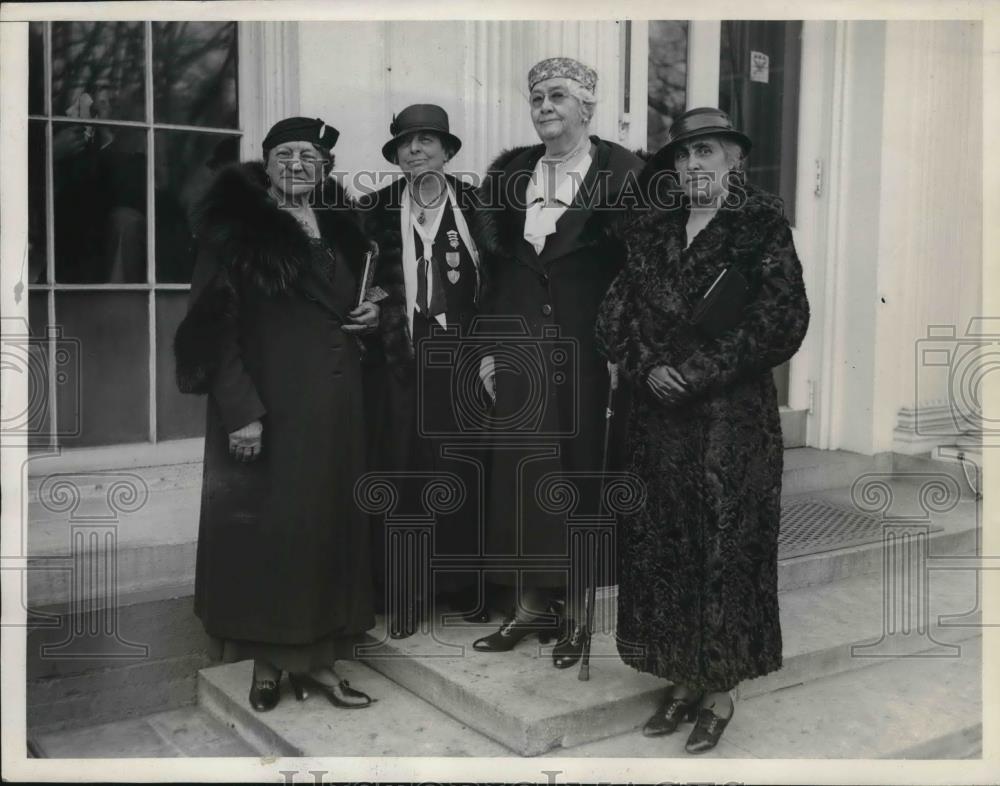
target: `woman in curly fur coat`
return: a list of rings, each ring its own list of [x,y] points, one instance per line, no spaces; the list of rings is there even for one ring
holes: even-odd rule
[[[353,657],[353,645],[373,624],[367,516],[354,504],[353,486],[365,469],[359,334],[372,331],[378,322],[378,307],[369,303],[355,307],[367,242],[336,183],[324,180],[338,132],[318,119],[290,118],[275,124],[263,142],[264,160],[222,170],[195,215],[199,252],[192,283],[189,311],[175,335],[177,381],[183,392],[208,394],[204,471],[196,571],[195,610],[224,660],[255,660],[249,701],[256,710],[269,710],[278,702],[280,674],[287,670],[298,698],[304,699],[308,682],[340,707],[366,707],[371,701],[338,677],[333,661]]]
[[[608,292],[598,317],[597,338],[605,353],[634,383],[634,395],[628,428],[629,468],[646,482],[648,498],[641,510],[618,521],[622,571],[619,577],[617,637],[621,658],[635,668],[672,681],[662,704],[643,730],[649,737],[673,732],[681,719],[698,720],[685,747],[692,753],[714,748],[734,710],[729,692],[741,681],[777,670],[783,661],[777,590],[777,555],[783,447],[772,368],[788,360],[798,350],[807,330],[809,311],[800,265],[779,199],[746,183],[742,176],[743,158],[751,143],[719,109],[695,109],[675,120],[669,142],[649,163],[646,174],[675,167],[685,194],[681,208],[646,212],[624,229],[629,261]],[[712,332],[692,325],[693,310],[722,271],[734,265],[746,280],[745,294]]]

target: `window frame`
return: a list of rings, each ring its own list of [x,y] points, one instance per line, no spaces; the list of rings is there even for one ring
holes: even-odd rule
[[[142,448],[176,442],[185,444],[185,454],[194,452],[192,443],[202,444],[203,437],[180,437],[157,439],[157,294],[161,292],[188,292],[190,283],[156,282],[155,143],[155,135],[161,130],[215,134],[221,137],[240,137],[240,160],[247,156],[248,136],[258,137],[261,132],[259,107],[251,104],[254,94],[246,83],[251,76],[250,66],[257,60],[262,48],[261,23],[236,22],[238,60],[237,67],[237,125],[233,128],[205,127],[155,122],[153,86],[153,25],[155,20],[145,19],[144,26],[145,107],[143,121],[127,121],[55,117],[52,111],[52,20],[43,20],[43,114],[27,113],[28,124],[45,123],[45,282],[28,284],[29,296],[45,292],[46,324],[56,325],[56,297],[62,292],[146,292],[148,418],[145,441],[64,448],[60,445],[55,354],[57,338],[50,330],[47,339],[47,410],[49,414],[47,441],[30,452],[37,456],[52,451],[80,453],[93,450],[99,454],[115,447],[130,448],[129,453],[143,454]],[[60,283],[56,281],[54,198],[54,165],[52,139],[54,124],[102,125],[143,129],[146,142],[146,281],[141,283]]]

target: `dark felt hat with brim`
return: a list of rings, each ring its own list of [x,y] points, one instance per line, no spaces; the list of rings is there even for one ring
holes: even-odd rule
[[[402,139],[413,132],[428,131],[439,134],[455,154],[461,147],[462,143],[460,139],[450,132],[447,112],[440,106],[429,104],[415,104],[405,108],[398,115],[394,115],[389,131],[392,137],[382,148],[383,156],[391,163],[397,163],[396,150]]]
[[[739,143],[745,155],[751,150],[752,143],[749,137],[734,127],[728,115],[720,109],[708,107],[701,107],[686,111],[675,120],[669,130],[666,144],[656,154],[656,158],[672,161],[674,151],[679,144],[701,137],[710,136],[729,138]]]

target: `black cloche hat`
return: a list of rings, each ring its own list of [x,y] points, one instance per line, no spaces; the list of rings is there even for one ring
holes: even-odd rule
[[[673,152],[678,144],[694,138],[712,135],[732,138],[740,144],[745,154],[751,150],[752,143],[749,137],[734,127],[728,115],[720,109],[708,107],[701,107],[686,111],[675,120],[669,130],[666,144],[656,154],[657,158],[672,158]]]
[[[442,107],[430,104],[416,104],[404,108],[398,115],[394,115],[389,131],[392,137],[382,148],[383,156],[391,163],[397,163],[396,154],[396,148],[400,140],[406,135],[416,131],[431,131],[440,135],[448,141],[455,153],[461,148],[462,143],[459,138],[450,132],[448,115]]]

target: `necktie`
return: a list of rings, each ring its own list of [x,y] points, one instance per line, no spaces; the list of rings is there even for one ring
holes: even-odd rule
[[[416,305],[418,310],[422,313],[429,316],[429,306],[427,286],[427,272],[428,262],[426,258],[422,256],[418,262],[417,271],[417,286]]]

